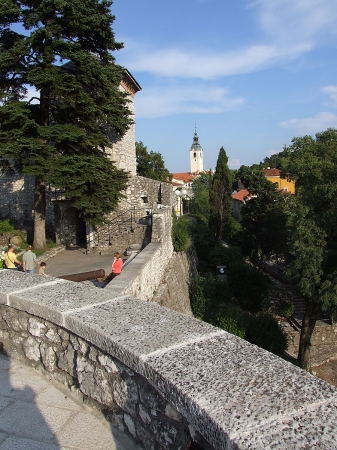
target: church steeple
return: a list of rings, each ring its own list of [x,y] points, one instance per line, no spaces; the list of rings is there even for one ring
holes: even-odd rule
[[[190,152],[190,171],[191,173],[202,172],[203,170],[203,150],[200,144],[199,145],[199,140],[196,129],[196,125],[195,124],[195,129],[192,146],[191,145]]]

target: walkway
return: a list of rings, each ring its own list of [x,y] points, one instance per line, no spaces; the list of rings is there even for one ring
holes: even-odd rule
[[[72,274],[92,271],[100,269],[104,269],[107,276],[111,271],[111,266],[113,259],[113,254],[107,254],[103,255],[90,253],[86,254],[84,249],[78,248],[79,249],[65,250],[58,253],[53,257],[45,261],[47,265],[45,273],[49,274],[54,277]],[[48,252],[44,256],[48,257]],[[37,268],[34,273],[38,273]]]
[[[70,391],[63,385],[51,380],[34,369],[9,359],[6,355],[0,354],[0,450],[71,450],[137,450],[137,445],[119,431],[111,426],[100,412],[84,404],[79,395]]]

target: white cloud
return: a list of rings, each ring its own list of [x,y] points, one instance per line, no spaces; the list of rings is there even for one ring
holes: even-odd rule
[[[222,88],[205,85],[201,85],[185,86],[181,85],[177,86],[159,87],[145,89],[136,97],[135,101],[136,117],[154,117],[185,113],[218,113],[235,109],[239,105],[243,103],[244,99],[240,97],[230,97],[228,90]]]
[[[125,64],[131,71],[138,72],[148,72],[159,76],[183,78],[194,78],[209,79],[238,74],[249,73],[272,65],[282,60],[284,61],[296,58],[304,52],[308,51],[311,47],[306,44],[301,44],[300,46],[286,47],[282,48],[274,45],[258,45],[235,51],[218,53],[204,52],[202,64],[200,64],[200,55],[195,52],[185,51],[178,49],[159,49],[161,50],[145,49],[145,45],[138,49],[133,49],[133,54]]]
[[[318,38],[327,38],[336,36],[337,4],[335,0],[259,0],[249,5],[256,9],[258,13],[259,22],[263,30],[271,37],[279,42],[297,43],[306,41],[312,42]]]
[[[228,167],[232,169],[237,169],[241,167],[240,159],[232,159],[228,161]]]
[[[123,64],[134,72],[145,72],[167,77],[211,79],[232,75],[249,73],[282,63],[292,61],[302,55],[318,47],[329,39],[335,39],[337,32],[337,0],[259,0],[248,4],[256,14],[256,18],[262,32],[256,42],[249,46],[238,48],[233,46],[232,50],[226,50],[215,52],[211,49],[202,49],[202,63],[200,63],[200,48],[196,51],[186,47],[182,41],[179,48],[157,48],[151,44],[150,46],[143,42],[126,40],[126,49],[123,56]]]
[[[282,127],[292,129],[297,133],[301,135],[305,135],[308,134],[313,135],[326,129],[330,127],[335,128],[337,127],[337,115],[329,112],[320,112],[316,116],[302,119],[293,119],[281,122],[280,125]]]
[[[324,105],[329,106],[335,108],[337,107],[337,86],[331,85],[329,86],[327,86],[322,89],[322,92],[329,95],[330,101],[328,102],[323,103]]]

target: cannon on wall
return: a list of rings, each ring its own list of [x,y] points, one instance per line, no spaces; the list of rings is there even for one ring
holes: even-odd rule
[[[104,269],[97,269],[97,270],[86,272],[74,274],[60,276],[56,278],[64,279],[70,281],[79,282],[98,278],[102,278],[101,279],[105,277],[105,273]]]

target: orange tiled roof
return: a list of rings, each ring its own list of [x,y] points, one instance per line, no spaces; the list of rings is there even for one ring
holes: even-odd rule
[[[190,182],[195,178],[194,174],[192,174],[188,172],[184,173],[173,173],[172,176],[172,180],[179,180],[184,181],[184,183]]]
[[[269,177],[275,176],[280,177],[280,170],[275,168],[272,168],[268,169],[263,169],[263,171],[266,177],[271,176]]]
[[[250,197],[251,197],[251,195],[248,190],[244,189],[241,190],[234,194],[232,194],[232,198],[233,200],[237,200],[242,202],[246,199]]]

